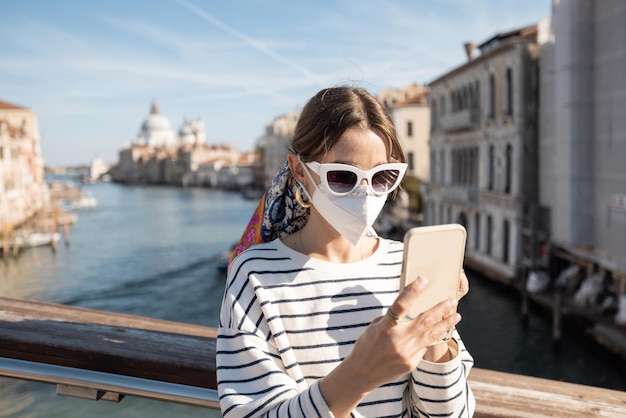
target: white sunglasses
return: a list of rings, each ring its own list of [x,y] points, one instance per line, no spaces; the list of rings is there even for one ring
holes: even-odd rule
[[[310,168],[320,177],[321,181],[325,188],[335,195],[340,196],[349,194],[357,188],[363,179],[366,179],[370,188],[375,194],[380,195],[391,192],[398,187],[406,171],[407,167],[407,163],[389,163],[376,166],[369,170],[364,171],[352,165],[337,163],[320,163],[316,161],[312,161],[304,163]]]

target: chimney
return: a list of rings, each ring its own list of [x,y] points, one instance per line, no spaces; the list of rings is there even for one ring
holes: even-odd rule
[[[468,42],[464,43],[464,46],[468,61],[471,61],[473,56],[474,51],[476,46],[476,44],[472,42]]]

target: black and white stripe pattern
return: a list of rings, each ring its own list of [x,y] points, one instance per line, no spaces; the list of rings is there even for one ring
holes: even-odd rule
[[[356,340],[373,319],[382,315],[397,297],[402,260],[402,243],[381,239],[378,250],[373,256],[356,263],[336,264],[307,257],[287,247],[279,240],[254,246],[238,256],[231,265],[221,312],[217,344],[217,378],[222,412],[224,417],[332,417],[320,393],[317,381],[331,371],[347,356]],[[365,397],[354,412],[354,416],[371,417],[403,417],[414,416],[469,417],[474,408],[474,400],[465,379],[474,361],[456,334],[460,354],[449,363],[437,364],[423,361],[413,373],[373,391]]]

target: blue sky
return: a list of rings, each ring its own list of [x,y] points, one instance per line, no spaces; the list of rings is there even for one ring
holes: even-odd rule
[[[154,98],[162,111],[177,131],[185,117],[204,119],[208,143],[231,143],[243,151],[251,150],[265,129],[277,116],[299,109],[321,87],[346,84],[362,86],[375,93],[387,88],[399,88],[414,82],[425,84],[466,61],[462,45],[466,41],[481,43],[495,34],[531,24],[551,15],[551,0],[335,0],[300,1],[260,0],[221,1],[199,0],[122,0],[92,1],[4,0],[0,20],[0,99],[37,111],[44,158],[49,165],[88,164],[95,155],[116,163],[119,150],[134,140]]]

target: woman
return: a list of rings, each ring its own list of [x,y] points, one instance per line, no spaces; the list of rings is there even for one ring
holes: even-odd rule
[[[428,282],[419,278],[398,295],[401,270],[403,243],[377,237],[371,227],[387,197],[399,184],[406,169],[403,151],[390,118],[374,97],[361,88],[339,87],[322,90],[306,104],[297,123],[288,162],[279,172],[237,249],[240,253],[230,265],[217,338],[217,376],[221,408],[224,417],[313,417],[438,416],[471,417],[475,401],[466,380],[473,361],[456,332],[449,341],[435,341],[460,321],[455,300],[444,301],[414,320],[404,320],[408,307]],[[467,280],[463,274],[459,298],[468,291]]]

